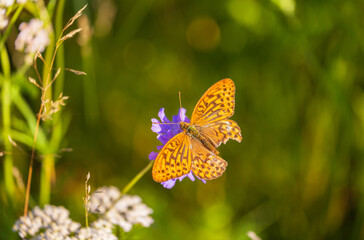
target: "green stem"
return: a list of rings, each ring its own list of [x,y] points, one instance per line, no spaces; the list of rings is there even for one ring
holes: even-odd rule
[[[61,69],[61,71],[55,83],[55,95],[57,96],[63,91],[64,81],[64,73],[65,63],[64,48],[63,44],[58,47],[56,58],[56,66]],[[61,35],[63,27],[63,15],[65,3],[65,0],[59,0],[58,2],[58,6],[56,11],[55,28],[55,36],[59,38],[61,37]]]
[[[55,33],[52,33],[51,40],[52,44],[47,48],[46,56],[45,60],[50,69],[45,67],[43,73],[43,88],[49,85],[50,81],[52,81],[52,69],[54,65],[54,60],[56,56],[56,63],[57,68],[64,69],[64,51],[63,46],[55,46],[55,36],[59,37],[61,35],[63,22],[63,14],[65,2],[64,0],[60,0],[58,4],[56,12]],[[55,160],[54,155],[49,154],[44,161],[41,172],[41,176],[40,203],[45,204],[49,202],[51,190],[52,172],[54,168]],[[62,138],[62,131],[61,116],[59,112],[53,116],[54,119],[52,123],[52,135],[50,139],[50,144],[49,148],[52,154],[58,149]],[[64,74],[62,70],[58,77],[56,82],[56,86],[54,92],[52,92],[52,87],[47,87],[44,94],[45,99],[52,100],[52,96],[54,95],[58,96],[62,91],[64,83]],[[50,109],[50,104],[46,104],[47,109]]]
[[[53,31],[50,35],[50,44],[47,48],[45,55],[45,65],[43,69],[42,80],[43,78],[43,87],[46,91],[41,93],[44,100],[48,100],[48,102],[44,104],[44,111],[47,115],[51,105],[52,95],[52,87],[47,87],[52,79],[53,58],[54,54],[55,46],[54,39],[54,35]],[[39,197],[40,205],[42,206],[48,203],[50,199],[51,185],[51,175],[54,163],[54,159],[52,155],[51,155],[53,150],[50,146],[43,155],[45,153],[45,158],[41,167],[40,190]],[[51,127],[46,121],[45,127]]]
[[[42,163],[43,163],[42,167],[41,176],[41,183],[40,189],[41,189],[39,202],[40,206],[44,206],[46,204],[50,202],[51,187],[52,179],[52,175],[54,167],[54,160],[55,162],[54,154],[47,154],[43,160]]]
[[[8,139],[10,137],[11,127],[11,89],[10,68],[10,64],[8,54],[5,48],[3,48],[0,53],[1,60],[1,64],[4,74],[2,93],[2,109],[3,133],[3,138],[5,150],[8,154],[5,155],[4,166],[4,179],[6,192],[9,199],[13,199],[14,189],[14,180],[12,176],[13,163],[12,152],[12,146]]]
[[[88,218],[88,214],[86,206],[85,209],[85,225],[87,229],[89,227]]]
[[[56,81],[55,82],[54,95],[56,98],[59,94],[63,92],[64,82],[64,73],[65,63],[64,48],[62,44],[55,49],[56,53],[57,51],[56,57],[56,69],[61,69]],[[62,133],[63,129],[61,114],[61,111],[53,115],[53,119],[52,126],[53,130],[50,142],[50,148],[55,151],[59,148],[63,135]],[[65,2],[64,0],[59,0],[56,12],[55,29],[55,37],[61,38],[63,20],[63,14]]]
[[[102,214],[105,215],[115,206],[115,205],[123,196],[124,195],[139,181],[152,166],[154,161],[150,161],[149,164],[136,175],[123,189],[119,198],[114,201],[105,213]]]
[[[125,186],[121,193],[122,193],[122,195],[126,194],[143,176],[152,166],[154,161],[150,161],[150,163],[140,172]]]
[[[57,1],[55,0],[50,0],[47,5],[47,9],[49,17],[52,18],[54,11],[54,9],[56,5]]]

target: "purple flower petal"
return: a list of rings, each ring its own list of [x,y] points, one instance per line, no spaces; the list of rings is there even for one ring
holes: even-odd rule
[[[196,180],[195,179],[193,174],[192,171],[188,174],[187,175],[190,179],[192,181]]]
[[[167,181],[161,183],[163,187],[169,189],[173,188],[176,182],[176,179],[171,179]]]
[[[158,115],[162,122],[166,123],[170,123],[170,121],[166,116],[164,112],[164,108],[161,108],[158,114]]]
[[[149,155],[149,157],[148,155],[149,160],[155,160],[158,154],[157,152],[152,151]]]
[[[180,182],[188,175],[186,174],[182,176],[177,178]]]
[[[152,131],[156,133],[160,133],[162,130],[161,125],[157,124],[154,123],[159,123],[159,121],[157,119],[153,118],[152,119],[152,128],[151,126]]]
[[[160,146],[156,146],[158,150],[162,149],[165,144],[172,138],[179,133],[183,131],[180,127],[180,122],[185,122],[190,123],[190,121],[186,115],[186,111],[184,108],[180,108],[177,115],[172,116],[172,122],[166,117],[165,112],[163,107],[159,111],[158,115],[161,120],[161,122],[154,118],[153,117],[152,122],[163,123],[176,123],[174,124],[152,124],[152,131],[158,134],[157,139],[164,145]],[[161,183],[163,187],[169,189],[173,188],[175,184],[177,179],[180,181],[187,177],[192,181],[196,179],[191,170],[189,173],[175,179],[171,179],[167,181]],[[148,155],[150,160],[155,160],[158,154],[157,152],[152,152]],[[197,177],[199,179],[206,184],[206,181]]]
[[[200,180],[205,184],[206,184],[206,180],[202,179],[200,179],[200,178],[196,176],[199,180]]]
[[[164,145],[172,138],[170,135],[171,134],[163,134],[165,135],[160,135],[156,138]]]

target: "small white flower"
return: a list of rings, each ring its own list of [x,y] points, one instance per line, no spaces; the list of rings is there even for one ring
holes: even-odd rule
[[[100,213],[106,221],[119,226],[126,232],[129,232],[135,224],[140,224],[145,227],[149,227],[154,221],[149,215],[153,213],[153,210],[143,203],[142,204],[142,199],[138,196],[124,195],[122,198],[120,191],[115,187],[104,187],[99,189],[91,195],[90,206],[90,211],[94,213]]]
[[[45,232],[42,232],[40,233],[36,236],[30,239],[33,240],[61,240],[59,239],[66,240],[70,240],[71,238],[59,232],[55,232],[50,229],[46,229]]]
[[[12,5],[13,3],[14,5],[14,0],[0,0],[0,6],[3,6],[8,7]]]
[[[6,14],[6,10],[5,8],[1,8],[0,6],[0,30],[4,29],[8,24],[8,20]]]
[[[256,233],[252,231],[248,231],[247,234],[248,237],[252,240],[261,240],[261,239]]]
[[[104,230],[106,229],[87,228],[82,228],[76,233],[75,237],[70,238],[72,239],[82,240],[117,240],[117,237],[110,232],[106,231]]]
[[[112,186],[110,187],[104,187],[100,188],[94,192],[91,196],[90,202],[89,208],[90,206],[90,212],[95,213],[101,213],[101,214],[105,213],[120,196],[120,192],[118,188]]]
[[[106,214],[105,219],[106,219],[113,224],[116,225],[120,226],[125,232],[129,232],[132,228],[133,227],[132,223],[127,220],[125,215],[123,212],[119,212],[114,209],[112,209]]]
[[[103,229],[104,231],[112,233],[113,228],[113,224],[103,219],[99,219],[95,221],[91,224],[91,228],[92,227],[96,229]]]
[[[15,46],[16,50],[20,51],[24,51],[26,53],[34,54],[38,51],[43,52],[46,46],[48,46],[50,40],[49,37],[48,31],[44,28],[44,24],[41,20],[37,19],[31,19],[29,23],[24,23],[26,22],[21,23],[19,27],[20,32],[15,42]]]

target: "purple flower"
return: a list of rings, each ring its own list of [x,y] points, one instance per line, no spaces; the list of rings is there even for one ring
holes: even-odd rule
[[[162,144],[161,146],[157,146],[157,150],[161,150],[166,143],[173,137],[179,133],[183,131],[180,127],[180,122],[185,122],[190,123],[190,121],[185,114],[186,114],[186,110],[184,108],[180,108],[178,114],[173,116],[171,121],[165,116],[164,108],[160,108],[158,115],[161,120],[160,122],[158,119],[153,118],[151,123],[178,123],[176,124],[152,124],[152,131],[158,134],[157,138]],[[169,189],[173,188],[177,180],[182,181],[186,176],[192,181],[196,180],[194,174],[193,176],[192,170],[189,173],[178,178],[172,179],[166,181],[161,183],[163,187]],[[149,155],[149,160],[155,160],[158,154],[157,152],[152,151]],[[206,183],[206,180],[200,179],[202,182]]]

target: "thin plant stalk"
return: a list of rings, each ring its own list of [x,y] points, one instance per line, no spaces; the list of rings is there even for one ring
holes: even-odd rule
[[[88,216],[88,210],[86,206],[84,207],[85,211],[85,225],[87,229],[89,227]]]
[[[85,215],[85,225],[87,229],[89,226],[88,215],[89,217],[89,203],[90,197],[91,185],[88,184],[88,182],[90,178],[90,173],[89,171],[86,177],[85,186],[85,197],[83,199],[84,203]]]
[[[32,175],[34,162],[35,152],[35,145],[36,143],[39,126],[40,124],[41,114],[43,110],[43,104],[41,104],[38,114],[37,122],[35,131],[34,136],[32,151],[30,162],[29,170],[28,175],[26,193],[25,197],[24,216],[27,216],[28,210],[30,191]]]
[[[47,49],[47,53],[50,52],[50,48],[53,52],[53,56],[47,54],[45,61],[48,67],[48,68],[44,67],[43,78],[45,80],[43,83],[43,99],[49,100],[45,106],[49,109],[50,103],[52,99],[52,90],[51,86],[53,82],[52,76],[52,72],[56,57],[60,48],[62,44],[66,39],[70,38],[82,29],[78,29],[73,31],[65,36],[63,36],[66,29],[71,26],[76,19],[80,16],[87,5],[85,5],[82,9],[78,11],[74,17],[69,20],[69,21],[59,34],[59,37],[56,43]],[[55,159],[55,155],[52,154],[45,158],[42,167],[41,179],[40,200],[40,204],[43,205],[49,202],[50,198],[50,191],[52,179],[52,174],[54,167]],[[50,143],[50,149],[52,153],[57,150],[61,141],[62,135],[62,127],[61,120],[59,114],[55,114],[55,118],[53,122],[53,130]],[[62,20],[58,20],[57,23],[58,25],[62,24]],[[61,3],[58,7],[64,8],[61,1]],[[51,38],[54,39],[54,33]],[[62,86],[63,89],[63,83]]]
[[[52,97],[52,88],[46,86],[49,86],[51,79],[53,63],[54,53],[55,55],[54,44],[54,33],[51,33],[50,40],[51,44],[47,48],[45,56],[45,65],[43,69],[43,76],[42,74],[43,84],[42,101],[49,101],[43,104],[45,109],[50,109]],[[50,199],[51,173],[53,167],[54,159],[52,156],[48,155],[49,151],[44,154],[46,155],[42,162],[40,183],[39,202],[40,206],[44,206],[45,204],[49,203]],[[49,150],[51,153],[54,149],[49,148]]]
[[[82,12],[86,7],[87,5],[78,11],[74,17],[70,19],[66,26],[63,29],[59,38],[54,45],[54,33],[51,34],[50,39],[51,45],[47,47],[45,61],[41,56],[37,54],[37,58],[40,56],[44,64],[43,79],[42,83],[43,83],[41,100],[41,104],[39,112],[37,116],[37,123],[36,130],[34,136],[34,141],[32,149],[31,161],[29,169],[28,180],[26,194],[26,198],[24,210],[24,215],[27,215],[31,183],[32,172],[34,161],[35,149],[36,137],[38,132],[40,121],[42,117],[42,111],[45,110],[45,115],[50,108],[52,97],[52,84],[55,79],[56,78],[52,79],[52,72],[57,52],[60,46],[66,39],[71,38],[75,34],[81,30],[79,29],[75,30],[63,37],[63,34],[66,29],[71,26],[76,19],[81,16]],[[49,202],[52,176],[53,171],[54,167],[54,163],[55,155],[53,154],[56,149],[51,143],[50,147],[45,155],[41,171],[40,205],[43,205]]]
[[[123,189],[121,193],[122,193],[122,195],[126,194],[135,184],[139,181],[152,166],[154,161],[150,161],[150,163],[135,176]]]
[[[65,0],[59,0],[58,2],[58,6],[56,11],[55,26],[55,36],[61,37],[63,26],[63,15],[65,3]],[[56,65],[57,69],[65,69],[65,64],[64,47],[65,46],[61,45],[58,50],[58,53],[56,57]],[[58,96],[62,92],[64,85],[64,72],[62,71],[59,75],[56,82],[55,83],[55,95]]]
[[[43,86],[45,90],[45,99],[49,100],[46,106],[48,110],[50,106],[50,101],[53,95],[59,95],[62,91],[64,83],[64,75],[62,71],[58,76],[55,89],[55,93],[53,93],[53,89],[50,86],[52,79],[52,70],[56,60],[57,69],[64,69],[64,53],[63,46],[59,42],[63,32],[62,29],[63,20],[64,0],[59,0],[56,12],[55,30],[55,34],[52,32],[52,46],[48,47],[45,59],[45,61],[50,68],[44,68],[43,75],[43,79],[45,79]],[[54,169],[55,159],[55,155],[47,153],[42,165],[41,172],[40,197],[40,206],[50,202],[50,197],[52,178],[52,174]],[[62,137],[62,130],[61,117],[60,113],[56,113],[53,117],[52,126],[53,131],[50,140],[50,149],[52,153],[57,150]],[[54,41],[55,36],[60,37],[55,45],[53,39]]]
[[[45,54],[43,62],[44,66],[42,76],[42,90],[41,103],[43,106],[44,112],[46,112],[50,109],[51,105],[52,95],[52,89],[51,85],[54,56],[56,54],[55,45],[55,38],[53,28],[48,28],[52,30],[49,35],[50,43],[47,48]],[[42,161],[40,177],[40,181],[39,202],[40,206],[44,206],[45,204],[49,203],[50,199],[51,174],[53,167],[54,162],[54,158],[50,154],[55,150],[48,146],[48,149],[41,153],[45,156]],[[38,5],[40,9],[41,14],[41,18],[46,26],[51,26],[51,18],[53,14],[54,10],[54,2],[53,0],[51,5],[49,5],[50,9],[46,9],[44,2],[39,2]],[[52,123],[45,123],[45,126],[49,126]]]
[[[123,189],[119,198],[113,202],[106,212],[105,211],[104,216],[108,211],[114,207],[114,206],[118,201],[120,199],[138,182],[150,169],[153,165],[154,161],[150,161],[149,164],[136,175]]]
[[[41,173],[40,198],[40,203],[43,205],[50,202],[51,187],[55,165],[55,154],[47,154],[43,162]],[[50,141],[50,148],[52,152],[56,151],[59,147],[62,137],[62,124],[61,113],[59,112],[54,114],[52,124],[52,135]],[[64,58],[64,47],[57,42],[56,46],[52,46],[52,51],[54,51],[54,54],[50,63],[50,69],[43,69],[48,71],[47,80],[44,87],[49,85],[51,80],[52,72],[51,68],[54,64],[54,57],[56,57],[56,69],[65,69]],[[65,2],[64,0],[59,0],[56,12],[55,29],[55,36],[61,38],[63,21],[63,14]],[[64,84],[64,73],[65,72],[61,71],[57,78],[57,80],[55,83],[54,96],[58,96],[62,91]],[[50,86],[47,90],[48,92],[47,99],[52,99],[52,89]]]

